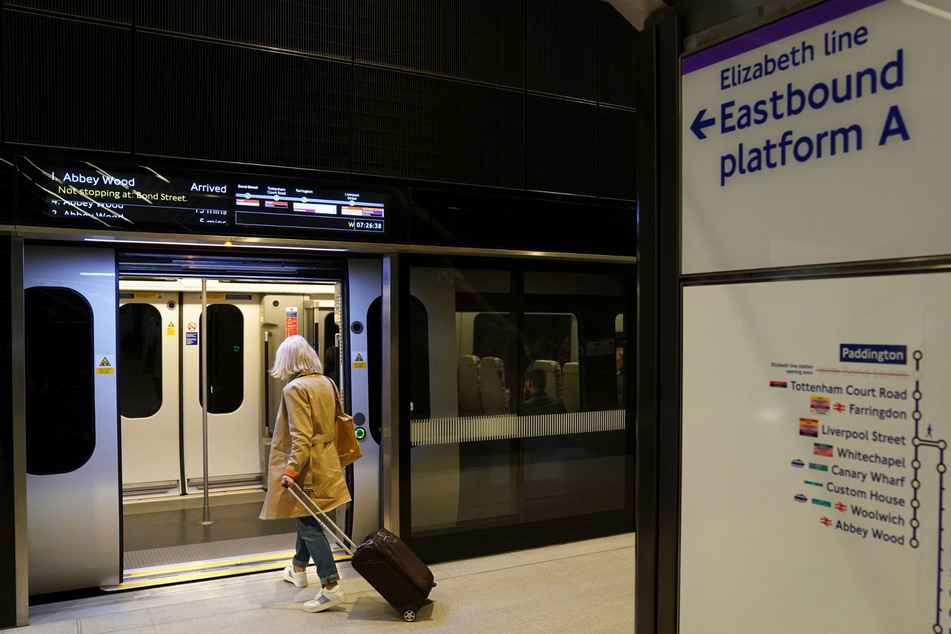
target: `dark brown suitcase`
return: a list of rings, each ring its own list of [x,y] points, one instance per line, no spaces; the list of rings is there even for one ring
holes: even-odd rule
[[[399,537],[386,529],[381,529],[368,536],[357,548],[352,557],[353,568],[377,590],[403,617],[406,622],[414,621],[417,613],[421,607],[430,603],[428,596],[435,584],[432,572]]]
[[[398,536],[384,528],[372,533],[358,546],[304,493],[295,482],[287,487],[297,500],[337,541],[350,554],[353,567],[384,599],[400,613],[406,622],[414,621],[420,608],[430,603],[428,596],[435,584],[432,572]]]

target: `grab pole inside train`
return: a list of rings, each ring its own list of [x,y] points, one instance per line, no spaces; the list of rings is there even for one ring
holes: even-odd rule
[[[208,388],[208,376],[207,367],[208,363],[207,336],[208,320],[206,316],[207,310],[207,278],[201,278],[201,300],[202,304],[201,319],[201,350],[202,354],[201,363],[202,417],[202,442],[203,464],[203,521],[199,524],[206,527],[215,523],[210,518],[209,492],[208,479],[208,409],[210,402]]]

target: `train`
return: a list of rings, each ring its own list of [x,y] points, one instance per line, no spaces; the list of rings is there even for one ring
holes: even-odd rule
[[[95,588],[111,591],[270,569],[285,564],[293,544],[294,523],[258,521],[271,435],[283,384],[268,374],[279,343],[294,333],[307,337],[340,389],[344,406],[354,417],[364,456],[346,471],[353,501],[337,511],[337,520],[357,539],[388,522],[429,561],[633,529],[633,374],[623,356],[634,321],[634,264],[609,257],[555,259],[524,250],[495,254],[438,249],[393,257],[391,247],[356,240],[388,228],[399,208],[390,194],[258,175],[194,173],[139,167],[105,170],[101,165],[24,161],[18,163],[23,213],[38,223],[117,225],[105,231],[38,226],[15,244],[22,250],[22,290],[14,283],[11,301],[23,313],[23,373],[30,595]],[[346,232],[339,241],[308,241],[292,237],[303,230]],[[222,217],[256,236],[219,236]],[[73,182],[84,173],[110,185]],[[123,234],[121,227],[138,217],[138,231]],[[169,235],[171,225],[192,235]],[[112,191],[120,202],[98,200]]]

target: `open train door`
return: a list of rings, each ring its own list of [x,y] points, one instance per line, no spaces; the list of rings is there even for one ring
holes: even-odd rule
[[[27,491],[30,594],[41,594],[69,589],[117,584],[121,579],[120,520],[116,346],[117,275],[114,251],[106,249],[26,246],[24,272],[27,468]]]

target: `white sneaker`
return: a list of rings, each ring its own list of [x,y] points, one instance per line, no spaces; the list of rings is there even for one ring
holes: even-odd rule
[[[339,584],[332,590],[324,588],[318,593],[314,599],[303,604],[303,610],[312,613],[322,611],[340,604],[345,600],[345,593]]]
[[[308,586],[307,575],[306,571],[298,572],[294,571],[293,566],[286,566],[283,571],[283,579],[291,583],[300,589]]]

